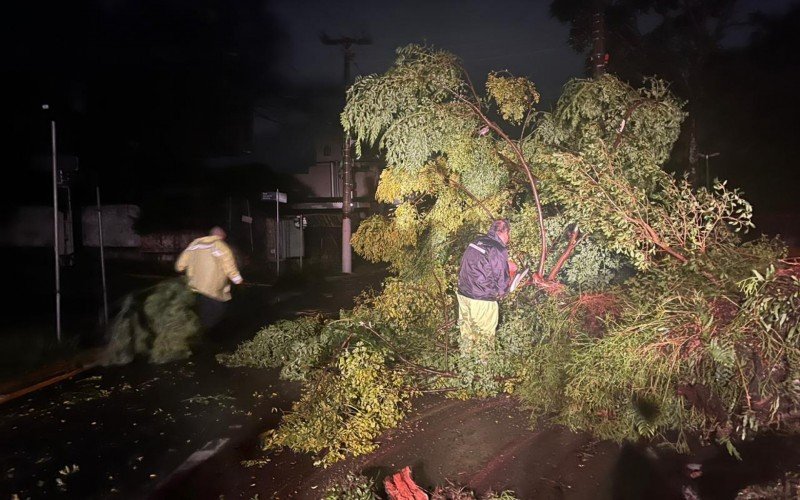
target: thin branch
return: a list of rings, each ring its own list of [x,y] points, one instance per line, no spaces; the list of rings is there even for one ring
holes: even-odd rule
[[[646,104],[653,105],[657,105],[660,103],[647,99],[641,99],[633,103],[626,111],[619,129],[617,132],[614,142],[612,146],[612,150],[616,150],[620,145],[622,141],[623,134],[629,122],[634,111],[635,111],[640,107]]]
[[[556,277],[567,260],[570,257],[578,243],[584,239],[579,240],[578,237],[579,232],[577,226],[571,233],[567,247],[560,257],[548,276],[548,281],[554,281]]]
[[[476,104],[455,93],[455,97],[471,108],[476,115],[492,130],[499,135],[514,152],[519,162],[518,166],[523,170],[528,179],[537,210],[537,216],[540,230],[541,246],[541,252],[539,266],[536,274],[542,275],[544,271],[544,267],[547,254],[546,229],[545,230],[541,203],[536,182],[532,174],[531,169],[519,145],[508,136],[494,121],[490,120]]]
[[[478,207],[482,209],[487,216],[492,220],[495,220],[495,216],[485,205],[482,200],[481,200],[467,189],[467,188],[457,181],[447,176],[446,172],[442,172],[437,166],[436,172],[440,174],[444,180],[452,186],[460,190],[470,198]]]
[[[527,112],[522,124],[520,135],[518,142],[521,144],[525,136],[525,133],[527,125],[528,125],[531,114],[534,110],[533,106],[532,106],[528,108]]]
[[[455,373],[448,371],[443,371],[423,366],[409,360],[401,354],[398,348],[392,343],[379,333],[367,323],[361,322],[361,326],[373,334],[386,344],[402,362],[414,368],[424,372],[439,376],[452,378],[457,377]]]
[[[474,98],[476,103],[480,103],[480,98],[476,91],[469,74],[463,66],[459,65],[459,67],[463,75],[467,82],[468,87],[470,90]]]

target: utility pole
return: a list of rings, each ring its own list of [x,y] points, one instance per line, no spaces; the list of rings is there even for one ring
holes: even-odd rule
[[[342,237],[342,273],[348,274],[352,272],[352,250],[350,242],[352,231],[351,219],[352,207],[353,175],[353,161],[351,152],[352,141],[348,131],[344,136],[342,161],[343,175]],[[362,36],[358,38],[344,37],[333,39],[324,34],[320,37],[324,45],[341,45],[344,50],[344,81],[345,91],[349,87],[351,78],[350,65],[354,57],[353,45],[366,45],[371,44],[371,38]]]
[[[594,4],[595,8],[592,21],[592,36],[593,44],[592,51],[590,58],[591,69],[593,78],[599,78],[605,74],[608,61],[608,55],[606,51],[605,42],[606,35],[605,31],[604,14],[604,6],[605,2],[602,0],[595,0]]]

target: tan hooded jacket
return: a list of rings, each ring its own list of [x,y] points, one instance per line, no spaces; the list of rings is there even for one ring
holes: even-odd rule
[[[176,262],[175,269],[179,272],[186,271],[190,288],[195,291],[215,300],[226,301],[231,300],[229,280],[236,284],[242,283],[242,278],[238,270],[230,247],[224,242],[220,236],[211,235],[196,239],[183,251]]]

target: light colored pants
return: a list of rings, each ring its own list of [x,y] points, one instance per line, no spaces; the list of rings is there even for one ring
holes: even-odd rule
[[[494,301],[478,300],[469,298],[457,293],[459,318],[458,320],[460,332],[460,347],[461,355],[464,356],[487,361],[490,353],[494,351],[495,334],[498,322],[499,312],[498,302]]]

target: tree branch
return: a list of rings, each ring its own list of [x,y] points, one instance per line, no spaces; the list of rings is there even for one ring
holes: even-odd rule
[[[457,93],[452,93],[456,98],[468,106],[484,123],[488,127],[500,136],[503,140],[514,152],[519,162],[518,165],[524,172],[527,176],[537,211],[537,216],[540,230],[541,248],[541,252],[539,265],[537,273],[541,275],[544,271],[544,267],[547,254],[546,232],[543,218],[542,207],[536,183],[530,167],[519,145],[514,141],[493,121],[488,118],[483,112],[478,105],[470,101]]]
[[[584,239],[582,237],[579,241],[578,236],[579,233],[577,225],[571,233],[567,247],[560,257],[548,276],[548,281],[554,281],[556,277],[567,260],[570,257],[578,243]]]
[[[467,188],[457,181],[448,176],[446,172],[441,171],[441,169],[437,167],[434,169],[442,176],[443,180],[455,188],[461,190],[465,194],[481,208],[484,212],[491,220],[495,220],[495,215],[485,206],[483,202],[467,189]]]
[[[646,104],[654,105],[659,103],[654,102],[649,99],[640,99],[632,104],[626,111],[619,129],[618,129],[612,148],[614,151],[618,148],[622,141],[623,134],[633,113],[640,107]]]
[[[456,374],[452,372],[438,370],[420,365],[407,359],[393,344],[380,334],[368,324],[364,322],[360,322],[360,325],[373,334],[387,345],[402,362],[418,370],[434,375],[452,378],[456,377]]]

